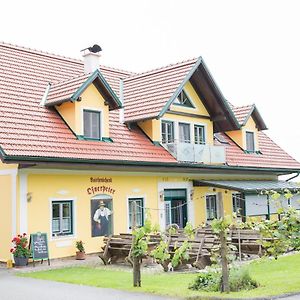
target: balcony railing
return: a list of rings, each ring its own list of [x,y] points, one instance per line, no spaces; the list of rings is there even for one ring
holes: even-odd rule
[[[187,162],[191,162],[209,164],[222,164],[226,162],[225,151],[225,147],[220,145],[216,146],[196,144],[186,143],[179,143],[173,142],[175,143],[168,143],[162,144],[178,161]]]

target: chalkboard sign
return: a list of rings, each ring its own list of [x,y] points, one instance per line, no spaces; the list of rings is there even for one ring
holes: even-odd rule
[[[33,264],[35,260],[41,260],[43,263],[43,260],[48,260],[48,264],[50,265],[49,255],[48,246],[47,234],[45,233],[37,232],[39,233],[30,234],[30,240],[29,245],[33,262]]]

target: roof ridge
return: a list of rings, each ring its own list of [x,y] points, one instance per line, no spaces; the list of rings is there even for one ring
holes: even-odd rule
[[[84,65],[83,64],[83,60],[65,56],[58,54],[45,51],[28,47],[20,46],[16,44],[9,43],[3,42],[5,41],[0,41],[0,46],[17,49],[26,52],[35,53],[33,54],[41,55],[57,59],[69,61]],[[108,66],[103,65],[99,65],[100,68],[103,68],[112,71],[117,71],[119,72],[128,74],[128,76],[137,74],[136,72],[126,71],[126,70]]]
[[[123,69],[112,67],[104,65],[100,65],[99,68],[100,66],[100,70],[101,72],[101,68],[107,69],[111,71],[116,71],[122,73],[126,73],[129,75],[127,76],[134,75],[138,74],[138,73],[130,71],[127,71]]]
[[[173,67],[177,67],[191,63],[194,61],[195,64],[199,57],[195,57],[193,58],[184,60],[176,63],[168,64],[168,65],[152,69],[144,72],[138,73],[137,72],[135,76],[131,76],[125,79],[128,80],[135,79],[157,73],[164,71]]]
[[[8,43],[1,41],[0,42],[0,46],[4,46],[4,47],[17,49],[22,51],[34,53],[36,54],[54,58],[57,59],[71,61],[71,62],[83,64],[83,61],[79,59],[68,57],[61,55],[40,50],[32,48],[16,45],[17,44]]]

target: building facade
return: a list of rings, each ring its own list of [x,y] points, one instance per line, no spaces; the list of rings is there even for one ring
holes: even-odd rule
[[[252,216],[269,217],[276,214],[276,207],[260,191],[289,189],[297,192],[298,186],[288,181],[279,181],[277,176],[299,173],[300,165],[264,133],[267,128],[256,106],[235,107],[225,99],[201,57],[144,73],[138,74],[106,67],[99,65],[99,54],[86,50],[82,61],[2,43],[0,47],[0,74],[1,78],[0,99],[0,156],[1,215],[0,260],[5,261],[10,258],[11,237],[19,233],[44,232],[48,234],[50,258],[69,256],[75,254],[75,240],[83,240],[87,253],[99,252],[104,235],[131,231],[133,200],[137,204],[136,219],[138,225],[143,225],[147,210],[153,223],[159,225],[162,230],[172,222],[183,228],[188,221],[195,226],[209,222],[220,215],[218,201],[223,200],[225,214],[239,212],[244,218]],[[295,196],[289,204],[300,208]]]

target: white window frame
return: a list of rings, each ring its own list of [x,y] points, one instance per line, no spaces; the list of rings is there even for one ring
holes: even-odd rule
[[[126,208],[127,214],[127,232],[132,232],[132,229],[128,228],[130,227],[129,212],[129,199],[138,198],[143,199],[143,207],[144,205],[143,213],[143,217],[144,223],[146,218],[145,211],[145,209],[147,201],[147,199],[146,195],[142,195],[138,194],[136,195],[127,195],[126,198],[126,204],[127,210]]]
[[[247,147],[247,132],[252,133],[253,133],[254,151],[253,149],[253,153],[254,152],[257,150],[256,147],[257,149],[256,144],[256,132],[252,130],[245,129],[244,132],[244,140],[245,150],[250,152],[252,152],[248,150]]]
[[[184,122],[178,121],[178,141],[181,143],[186,143],[191,144],[192,142],[192,136],[191,123],[187,122]],[[189,142],[185,141],[180,141],[180,124],[188,125],[189,129]]]
[[[206,145],[207,143],[207,124],[195,123],[194,122],[192,128],[193,138],[193,142],[194,144],[198,145]],[[200,126],[204,128],[204,135],[205,141],[204,139],[204,144],[198,144],[198,143],[196,144],[195,141],[195,126],[199,126],[200,128]]]
[[[102,140],[103,135],[104,131],[104,116],[102,108],[96,107],[82,107],[81,110],[81,134],[84,138],[84,112],[85,110],[89,111],[98,112],[100,113],[100,139],[98,140]]]
[[[219,210],[218,199],[218,193],[214,192],[210,192],[212,193],[206,193],[205,196],[205,216],[206,222],[212,222],[212,220],[208,220],[207,209],[207,196],[216,196],[216,206],[217,218],[218,218],[220,214]]]
[[[75,239],[76,237],[76,232],[77,228],[76,223],[77,218],[76,211],[76,205],[77,199],[73,197],[66,197],[62,198],[49,198],[49,221],[50,237],[49,241],[58,240]],[[66,201],[72,202],[72,231],[73,233],[69,235],[53,236],[52,233],[52,220],[53,216],[52,211],[52,203],[55,202],[63,202]]]
[[[178,122],[176,120],[166,119],[160,119],[160,139],[161,143],[163,143],[162,134],[162,123],[165,122],[172,122],[173,124],[174,138],[173,136],[174,140],[173,142],[175,143],[179,140],[177,139],[178,131]]]

